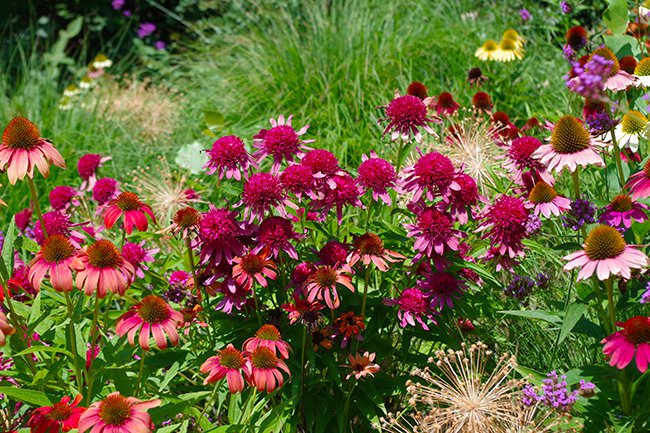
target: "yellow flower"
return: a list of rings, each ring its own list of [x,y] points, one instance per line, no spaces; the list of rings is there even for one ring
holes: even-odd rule
[[[498,49],[498,44],[493,40],[488,40],[480,47],[476,50],[475,55],[479,59],[484,61],[489,60],[494,60],[494,55]]]
[[[523,48],[518,46],[516,42],[512,39],[504,38],[500,43],[496,51],[493,56],[494,60],[502,62],[508,62],[512,61],[516,59],[522,59],[524,53]]]
[[[509,29],[504,32],[504,33],[502,37],[502,40],[508,39],[514,41],[516,46],[519,48],[523,48],[523,47],[526,42],[525,38],[518,34],[518,32],[513,29]]]

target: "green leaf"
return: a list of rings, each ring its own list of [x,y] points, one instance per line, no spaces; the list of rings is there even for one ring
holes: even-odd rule
[[[523,317],[527,318],[543,320],[554,325],[558,326],[562,323],[561,319],[556,313],[544,310],[503,310],[498,312],[501,314]]]
[[[639,45],[637,41],[634,37],[627,35],[612,35],[604,37],[605,45],[611,49],[617,56],[619,58],[629,55],[638,56],[640,53]]]
[[[608,6],[603,14],[603,18],[608,28],[615,34],[623,34],[626,30],[629,18],[629,12],[626,0],[607,0]]]
[[[17,357],[22,356],[28,354],[47,352],[60,353],[72,357],[72,353],[65,349],[61,348],[46,346],[32,346],[12,356]]]
[[[201,143],[197,141],[180,147],[176,156],[175,161],[180,167],[188,170],[193,174],[199,174],[202,170],[202,168],[207,160],[207,156]]]
[[[6,232],[3,246],[1,255],[2,261],[4,265],[4,269],[0,269],[2,272],[3,279],[6,281],[10,278],[13,271],[14,259],[14,245],[16,238],[17,234],[16,232],[15,217],[13,217],[8,228]]]
[[[51,406],[52,402],[48,396],[44,393],[37,391],[24,388],[6,387],[0,387],[0,394],[4,394],[17,400],[36,406]]]
[[[587,305],[580,303],[573,303],[568,307],[563,321],[558,339],[558,344],[562,343],[564,340],[574,328],[577,323],[587,310]]]
[[[213,111],[205,111],[204,114],[205,123],[210,130],[223,127],[224,122],[225,118],[221,113]]]

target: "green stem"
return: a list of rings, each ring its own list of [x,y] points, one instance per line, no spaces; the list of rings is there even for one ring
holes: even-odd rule
[[[631,402],[632,398],[631,393],[631,385],[626,373],[626,369],[622,369],[619,375],[617,385],[621,402],[623,412],[627,415],[631,415]]]
[[[298,413],[301,418],[304,406],[304,388],[305,370],[306,372],[305,365],[306,352],[307,338],[307,328],[303,327],[302,339],[301,360],[301,371],[300,394],[300,400],[299,409]]]
[[[72,301],[68,292],[63,292],[66,300],[68,314],[70,322],[69,325],[69,337],[71,342],[71,346],[73,362],[79,390],[83,390],[83,377],[80,370],[78,360],[78,351],[76,341],[76,336],[74,328],[74,319],[73,321],[74,310]]]
[[[621,188],[625,185],[625,180],[623,172],[620,151],[615,135],[615,131],[613,129],[611,132],[613,146],[614,148],[615,158],[619,179],[620,184]]]
[[[364,289],[361,310],[361,315],[365,320],[365,315],[367,300],[368,289],[370,280],[371,266],[373,265],[369,264],[366,268],[364,282]]]
[[[139,371],[136,389],[135,394],[138,395],[141,388],[143,384],[142,380],[143,376],[145,360],[146,351],[142,348],[139,366]]]
[[[258,324],[260,327],[262,326],[262,322],[260,312],[258,299],[256,294],[256,290],[253,288],[252,290],[253,294],[255,310],[258,322]]]
[[[353,386],[352,387],[349,392],[344,406],[343,417],[343,431],[348,431],[348,430],[352,433],[352,431],[347,424],[348,424],[347,419],[348,419],[349,411],[351,400],[353,393],[356,388],[358,381],[355,381]]]
[[[572,175],[574,197],[575,201],[576,200],[580,198],[580,185],[579,174],[580,168],[578,165]]]
[[[27,176],[28,183],[32,200],[34,207],[36,213],[40,223],[43,234],[46,238],[48,236],[47,233],[46,228],[43,222],[43,216],[38,199],[34,182],[31,177]]]
[[[217,393],[220,382],[216,382],[218,383],[214,384],[214,388],[212,393],[210,397],[199,416],[197,419],[199,420],[203,419],[203,417],[207,411],[208,409],[213,403]],[[232,398],[232,393],[231,396]]]
[[[15,312],[11,299],[11,294],[8,289],[6,298],[9,311],[9,317],[13,324],[19,336],[20,341],[23,342],[25,349],[29,348],[29,344],[26,338],[25,338],[27,330],[27,325],[22,322],[22,318]],[[32,374],[32,375],[36,375],[36,370],[35,363],[33,359],[31,354],[25,354],[25,358]],[[6,283],[1,286],[7,287]]]
[[[615,308],[613,292],[613,280],[610,276],[604,283],[607,290],[608,300],[609,320],[610,318],[611,329],[615,329],[616,318],[615,317]]]
[[[605,330],[609,333],[613,332],[613,328],[612,328],[606,312],[604,310],[602,305],[603,301],[603,296],[601,290],[599,280],[594,274],[592,277],[592,287],[595,293],[597,298],[597,302],[596,304],[599,316],[601,322],[604,326]]]
[[[88,388],[86,401],[92,401],[92,395],[94,379],[92,370],[95,352],[95,347],[97,344],[97,339],[99,332],[98,326],[99,308],[99,297],[95,295],[94,309],[93,316],[93,325],[91,329],[90,341],[91,343],[90,349],[91,353],[90,360],[88,364],[87,377],[87,384]]]

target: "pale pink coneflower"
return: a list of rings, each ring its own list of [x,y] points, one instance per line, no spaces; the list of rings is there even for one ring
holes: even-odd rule
[[[110,394],[100,402],[93,403],[81,416],[79,420],[79,433],[123,433],[152,433],[154,429],[153,422],[146,410],[159,406],[161,401],[157,399],[148,401],[142,401],[132,397],[124,397],[118,392]]]
[[[233,394],[244,390],[245,384],[242,372],[245,362],[243,354],[230,343],[226,347],[218,351],[216,356],[208,358],[200,367],[200,371],[208,374],[203,383],[208,384],[216,383],[225,377],[229,390]]]
[[[551,218],[551,216],[558,216],[570,209],[571,209],[571,200],[561,196],[557,193],[553,186],[542,180],[539,180],[534,186],[529,193],[527,207],[532,208],[534,215],[542,215],[547,218]]]
[[[116,327],[116,332],[120,337],[127,335],[130,344],[135,346],[135,336],[139,333],[139,345],[145,350],[150,350],[149,341],[152,335],[158,348],[167,349],[167,338],[174,347],[179,344],[179,335],[177,329],[178,325],[184,322],[183,316],[180,312],[176,311],[160,297],[153,295],[148,295],[139,303],[132,307],[118,319]]]

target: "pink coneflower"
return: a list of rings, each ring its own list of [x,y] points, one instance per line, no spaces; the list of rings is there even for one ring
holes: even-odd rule
[[[159,406],[161,401],[157,399],[149,401],[142,401],[132,397],[124,397],[118,392],[110,394],[100,402],[93,403],[81,416],[79,422],[79,433],[83,433],[90,430],[90,433],[153,433],[154,426],[150,416],[146,411],[150,409]]]
[[[433,316],[433,312],[430,306],[431,303],[427,294],[416,288],[408,288],[403,290],[399,297],[394,299],[384,299],[383,304],[391,306],[398,306],[398,317],[400,321],[400,326],[405,327],[409,325],[416,326],[416,322],[425,330],[429,330],[426,322],[429,320],[435,324],[437,323]]]
[[[408,95],[401,96],[396,91],[394,99],[388,105],[384,106],[386,118],[379,119],[377,123],[389,122],[384,131],[383,134],[391,133],[391,141],[394,141],[401,137],[403,141],[410,141],[412,136],[417,143],[422,141],[423,137],[420,129],[432,135],[436,136],[436,134],[429,124],[440,121],[439,117],[429,117],[426,104],[421,99],[416,96]]]
[[[553,215],[558,216],[571,208],[571,200],[560,196],[553,187],[543,180],[539,180],[531,190],[528,198],[529,202],[528,206],[532,208],[535,216],[540,214],[549,219]]]
[[[293,304],[283,304],[282,307],[288,314],[289,323],[293,325],[298,322],[306,326],[310,330],[314,330],[319,324],[324,316],[320,311],[325,308],[319,301],[310,301],[300,298],[299,294],[293,294]]]
[[[553,125],[552,134],[549,140],[549,144],[540,146],[533,154],[532,157],[538,159],[547,166],[549,171],[555,170],[559,174],[565,167],[570,172],[574,172],[578,166],[587,166],[592,164],[597,166],[604,167],[604,162],[598,152],[597,147],[604,147],[605,143],[591,135],[582,122],[575,117],[568,115],[559,119],[557,123]]]
[[[465,287],[463,282],[447,272],[429,272],[424,280],[419,280],[417,284],[428,297],[430,301],[431,308],[438,310],[442,310],[446,306],[453,309],[453,300],[460,297],[464,291]]]
[[[366,234],[356,237],[353,242],[353,249],[347,259],[349,266],[353,266],[361,260],[366,267],[373,263],[380,271],[385,272],[389,269],[387,262],[392,263],[405,259],[404,255],[385,249],[383,242],[378,235],[371,233]]]
[[[255,173],[245,182],[242,195],[242,203],[245,207],[244,218],[250,217],[249,222],[252,222],[256,217],[262,220],[266,213],[274,209],[282,216],[286,216],[286,206],[296,208],[296,206],[289,201],[285,193],[278,177],[268,173]]]
[[[335,240],[330,240],[316,253],[320,260],[316,264],[323,265],[336,266],[343,265],[347,265],[348,258],[350,251],[349,245]]]
[[[109,290],[122,296],[133,281],[135,271],[132,265],[124,260],[119,251],[113,243],[107,240],[100,240],[87,247],[78,254],[83,264],[83,270],[78,271],[76,276],[75,283],[76,287],[84,291],[86,295],[90,295],[96,290],[98,298],[104,298]]]
[[[167,337],[172,345],[175,346],[179,344],[179,336],[177,330],[177,326],[183,322],[183,316],[180,312],[176,311],[160,297],[153,295],[148,295],[139,303],[132,307],[118,319],[116,327],[116,332],[120,337],[127,335],[130,344],[135,346],[135,336],[139,332],[139,345],[145,350],[149,350],[149,341],[152,335],[157,346],[161,349],[167,349]]]
[[[650,197],[650,160],[648,160],[641,171],[631,176],[625,186],[625,188],[629,190],[631,194],[633,199],[637,200],[637,199]]]
[[[642,252],[627,244],[621,234],[614,227],[600,225],[591,230],[586,239],[582,250],[575,252],[563,258],[569,262],[562,268],[567,271],[579,267],[578,281],[591,277],[595,272],[599,280],[605,280],[614,275],[620,276],[626,279],[631,278],[631,269],[641,269],[648,265],[648,257]]]
[[[104,213],[104,225],[108,230],[116,223],[120,216],[124,216],[124,228],[127,234],[131,234],[134,227],[143,232],[147,230],[148,226],[148,221],[146,216],[148,215],[155,224],[155,216],[151,208],[147,205],[143,203],[137,195],[131,192],[123,192],[116,198],[110,201],[107,208]]]
[[[251,162],[251,158],[246,150],[244,142],[236,135],[222,137],[215,141],[211,149],[206,151],[209,157],[209,159],[203,167],[207,170],[207,174],[211,175],[218,171],[219,180],[225,176],[228,179],[242,180],[242,172],[245,178]]]
[[[19,116],[12,119],[3,132],[0,147],[0,170],[6,171],[11,185],[15,184],[17,180],[22,180],[26,176],[33,178],[35,166],[44,177],[49,177],[50,163],[62,168],[66,168],[65,162],[61,155],[47,139],[41,137],[39,129],[30,121],[24,117]]]
[[[621,227],[630,228],[633,221],[642,222],[648,219],[647,214],[648,208],[645,204],[634,201],[627,194],[621,194],[614,197],[610,203],[605,207],[605,211],[600,218],[600,222],[601,222],[614,227]]]
[[[203,384],[215,383],[221,380],[225,377],[230,391],[232,393],[242,392],[244,388],[245,384],[242,372],[245,362],[244,358],[241,352],[235,348],[232,344],[228,344],[227,346],[219,351],[216,356],[210,357],[201,365],[200,370],[203,373],[209,373]]]
[[[438,95],[435,107],[435,109],[438,115],[445,115],[449,116],[455,114],[460,106],[454,99],[452,94],[448,92],[443,92]]]
[[[264,219],[259,227],[257,237],[257,245],[252,252],[256,254],[265,249],[272,258],[278,258],[282,251],[286,252],[289,257],[298,260],[298,256],[296,248],[292,245],[290,241],[302,237],[294,231],[292,222],[285,218],[275,216]]]
[[[144,248],[145,242],[144,240],[139,244],[128,242],[125,243],[122,248],[122,257],[134,267],[136,275],[140,278],[144,278],[144,271],[149,269],[146,263],[150,263],[155,262],[154,255],[160,251],[159,247],[148,250]]]
[[[450,159],[438,152],[430,152],[421,156],[413,166],[406,168],[403,172],[405,176],[402,187],[405,191],[413,193],[413,202],[418,202],[423,195],[429,200],[434,200],[436,196],[448,194],[450,189],[457,190],[461,187],[455,181],[455,169]]]
[[[248,383],[257,388],[258,392],[266,391],[267,392],[272,392],[276,389],[282,387],[284,381],[283,370],[290,378],[290,372],[285,362],[278,358],[275,354],[273,350],[265,346],[259,346],[252,351],[244,353],[247,358],[247,362],[244,366],[244,372]]]
[[[41,407],[34,410],[27,424],[30,428],[32,433],[59,433],[60,431],[67,432],[78,427],[79,419],[86,409],[85,407],[77,407],[82,399],[82,395],[77,395],[73,401],[70,396],[64,396],[59,402],[55,403],[51,406]]]
[[[56,186],[49,194],[49,201],[51,206],[55,211],[59,211],[66,210],[72,205],[79,205],[78,201],[74,200],[75,197],[79,195],[79,192],[75,189],[69,186]]]
[[[463,235],[460,231],[453,229],[453,223],[449,215],[444,213],[432,206],[418,210],[416,214],[417,220],[415,224],[404,224],[408,232],[407,236],[415,238],[414,249],[430,257],[435,254],[442,255],[448,250],[458,251],[459,245],[459,238]]]
[[[357,183],[363,188],[365,192],[371,189],[373,200],[378,201],[380,198],[386,205],[391,206],[391,199],[387,189],[396,187],[397,175],[395,169],[389,162],[376,156],[372,151],[369,157],[362,154],[362,162],[358,169]]]
[[[241,257],[237,257],[233,259],[234,266],[232,270],[232,276],[236,283],[247,290],[251,290],[255,281],[263,287],[267,287],[266,277],[275,280],[277,277],[277,268],[274,262],[268,259],[266,251],[259,254],[250,253]]]
[[[546,166],[537,159],[533,157],[533,153],[542,146],[542,142],[534,137],[525,136],[513,139],[506,155],[507,161],[504,168],[510,171],[514,176],[514,181],[518,183],[522,183],[522,175],[526,172],[530,172],[534,175],[538,175],[542,179],[549,184],[553,184],[554,180],[552,176],[547,170]]]
[[[303,290],[309,301],[312,302],[316,299],[324,301],[330,309],[336,309],[340,304],[340,299],[337,290],[337,285],[342,285],[346,287],[354,293],[355,289],[348,274],[352,271],[346,266],[339,268],[331,266],[325,265],[317,268],[307,279],[304,284]]]
[[[360,199],[361,193],[354,179],[348,174],[337,175],[332,178],[333,186],[331,189],[325,189],[323,199],[313,202],[314,209],[322,209],[326,213],[332,208],[336,207],[337,220],[340,225],[343,217],[343,206],[364,207]]]
[[[93,189],[96,181],[97,170],[102,167],[103,164],[111,159],[110,157],[103,157],[98,154],[86,154],[79,159],[77,165],[77,171],[83,182],[82,183],[81,190],[88,190]]]
[[[58,291],[69,292],[73,290],[73,283],[72,270],[79,270],[83,268],[83,262],[77,257],[75,248],[69,240],[64,236],[57,234],[53,234],[47,238],[33,260],[30,262],[29,281],[36,290],[40,290],[41,284],[45,277],[49,276],[50,282],[53,288]]]
[[[609,359],[609,365],[615,366],[619,369],[624,369],[636,355],[636,366],[641,373],[645,372],[650,362],[650,317],[636,316],[629,319],[625,322],[620,322],[616,323],[617,326],[623,328],[623,330],[615,332],[601,341],[604,345],[603,352]]]
[[[476,230],[478,231],[489,230],[482,238],[490,238],[491,246],[501,255],[506,255],[511,258],[523,255],[523,246],[522,241],[526,236],[526,225],[530,212],[526,207],[523,199],[507,195],[503,195],[496,199],[494,203],[486,209],[482,217],[483,221]]]
[[[470,176],[462,172],[455,175],[454,180],[459,187],[458,189],[450,189],[449,194],[443,197],[443,202],[441,207],[444,211],[448,208],[452,216],[461,224],[466,224],[468,220],[468,208],[472,207],[478,203],[479,197],[477,185],[476,181]]]
[[[296,195],[300,201],[303,195],[310,195],[312,192],[315,184],[314,177],[310,168],[302,164],[294,164],[289,166],[281,173],[279,178],[281,183],[285,190]]]
[[[4,313],[0,310],[0,346],[4,346],[6,343],[6,337],[13,334],[15,330],[9,323],[7,318]]]
[[[270,130],[262,129],[255,135],[253,144],[257,149],[252,156],[258,164],[268,155],[273,158],[273,165],[271,171],[275,173],[278,171],[283,160],[293,162],[295,157],[303,155],[303,151],[309,149],[304,145],[316,140],[303,140],[299,138],[307,132],[309,125],[305,125],[304,127],[297,131],[291,125],[292,115],[285,120],[284,116],[280,115],[277,120],[269,119],[272,127]]]
[[[259,347],[267,347],[272,350],[274,354],[279,353],[279,356],[284,359],[288,359],[290,347],[286,341],[283,341],[279,330],[273,325],[267,324],[259,328],[254,337],[249,338],[244,342],[243,349],[248,352],[252,352]]]
[[[629,87],[636,84],[638,80],[635,76],[628,73],[621,69],[620,65],[616,56],[611,49],[603,46],[597,49],[590,55],[589,60],[593,59],[594,56],[599,56],[612,63],[608,78],[607,79],[604,86],[604,90],[610,90],[615,92],[625,90]]]
[[[217,289],[216,291],[223,294],[223,298],[218,303],[215,307],[215,310],[222,311],[227,314],[231,314],[234,308],[237,310],[241,310],[246,305],[250,291],[246,290],[241,286],[234,283],[230,284],[226,281],[219,283],[214,283]]]
[[[212,266],[218,266],[224,259],[228,263],[232,263],[234,257],[244,255],[244,247],[239,238],[246,233],[241,223],[236,220],[237,213],[224,208],[216,208],[212,207],[209,211],[201,215],[201,219],[199,223],[199,235],[201,242],[201,260],[203,263],[212,262]]]
[[[352,310],[341,315],[335,319],[332,325],[334,332],[334,336],[338,337],[342,337],[341,348],[345,348],[353,338],[359,341],[363,340],[361,333],[365,328],[364,316],[356,315]]]
[[[186,207],[178,210],[173,216],[171,230],[175,235],[181,234],[183,238],[187,237],[192,232],[198,231],[201,215],[197,210],[191,207]]]
[[[372,376],[380,370],[380,366],[373,362],[376,355],[375,353],[364,352],[363,356],[357,353],[353,356],[352,354],[348,354],[349,366],[344,366],[352,369],[352,372],[346,376],[346,380],[353,376],[358,380],[366,377],[367,376]]]
[[[117,180],[110,178],[101,178],[96,181],[92,189],[92,197],[100,206],[106,204],[117,197],[119,193],[119,189]]]

